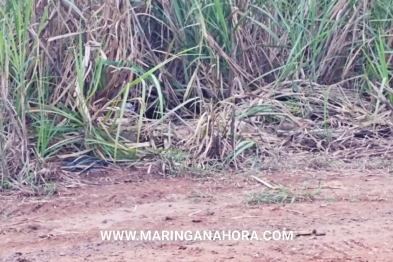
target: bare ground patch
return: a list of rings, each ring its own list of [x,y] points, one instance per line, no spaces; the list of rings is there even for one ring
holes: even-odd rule
[[[248,205],[247,200],[249,196],[267,188],[247,175],[227,177],[212,177],[196,181],[190,178],[162,179],[143,176],[143,172],[130,171],[118,171],[110,176],[123,178],[122,183],[100,184],[104,179],[98,175],[91,176],[92,185],[64,190],[49,198],[24,198],[5,195],[0,201],[0,232],[2,240],[1,256],[3,261],[158,261],[324,261],[390,261],[393,249],[390,244],[393,237],[392,213],[392,178],[387,172],[379,171],[350,172],[346,171],[277,173],[268,175],[253,174],[263,179],[298,192],[303,192],[318,186],[320,190],[315,200],[278,205],[274,204]],[[101,241],[100,230],[254,230],[259,233],[276,230],[313,231],[327,233],[321,236],[314,235],[295,237],[293,241],[207,241],[161,242]]]

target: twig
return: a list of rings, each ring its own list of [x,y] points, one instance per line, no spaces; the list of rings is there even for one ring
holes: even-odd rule
[[[280,187],[274,186],[273,186],[269,183],[257,177],[252,175],[251,177],[257,181],[272,189],[277,189]]]

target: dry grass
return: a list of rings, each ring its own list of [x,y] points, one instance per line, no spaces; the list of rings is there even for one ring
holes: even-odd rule
[[[124,161],[162,161],[164,169],[171,170],[222,168],[250,168],[250,159],[304,152],[320,152],[333,158],[345,160],[368,156],[383,156],[390,159],[393,150],[391,141],[393,88],[391,83],[392,43],[392,3],[385,1],[307,1],[201,1],[74,1],[23,1],[1,2],[0,61],[0,112],[4,117],[0,119],[1,187],[23,188],[49,184],[42,172],[47,163],[88,154],[117,163]],[[136,108],[134,113],[125,110],[131,103]]]

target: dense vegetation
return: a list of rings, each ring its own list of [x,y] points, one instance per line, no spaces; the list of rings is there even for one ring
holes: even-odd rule
[[[133,163],[137,161],[161,161],[167,169],[224,167],[230,164],[238,168],[259,164],[263,156],[305,151],[326,153],[333,157],[351,159],[366,155],[390,155],[393,149],[388,138],[392,125],[393,94],[392,83],[393,2],[386,0],[365,1],[349,0],[313,0],[303,1],[281,0],[199,0],[101,1],[3,0],[0,9],[0,167],[2,188],[36,187],[47,184],[50,179],[44,171],[47,163],[72,156],[91,155],[118,163]]]

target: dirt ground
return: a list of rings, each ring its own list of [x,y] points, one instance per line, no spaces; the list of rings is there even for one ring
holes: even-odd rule
[[[203,179],[181,178],[163,178],[148,176],[143,169],[131,171],[96,173],[86,175],[90,184],[82,187],[63,189],[51,197],[22,197],[2,195],[0,199],[0,261],[214,261],[393,261],[393,229],[392,176],[386,171],[361,171],[278,173],[268,175],[254,174],[265,181],[283,185],[294,190],[314,190],[320,185],[321,189],[314,199],[282,205],[268,203],[253,205],[246,204],[247,196],[267,188],[264,184],[248,176],[215,176]],[[186,231],[245,230],[258,232],[273,231],[317,232],[321,234],[295,236],[293,240],[265,241],[198,241],[102,241],[99,230],[149,230],[156,231],[169,230]]]

